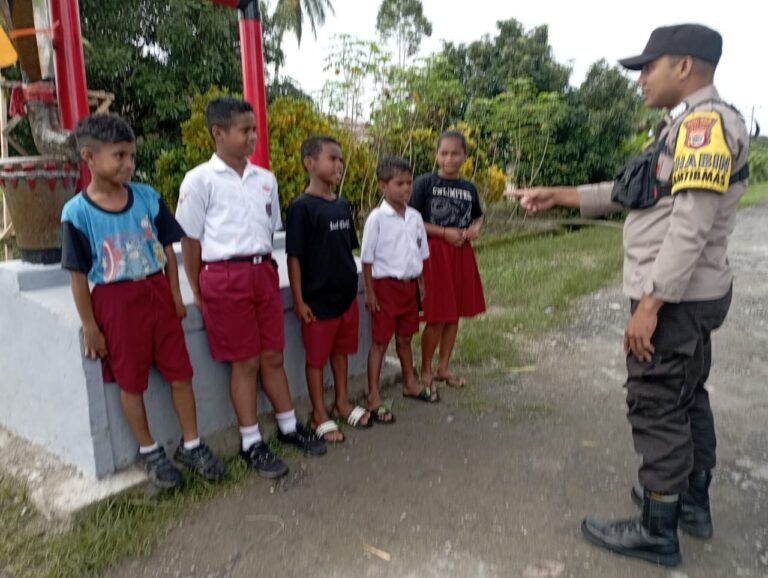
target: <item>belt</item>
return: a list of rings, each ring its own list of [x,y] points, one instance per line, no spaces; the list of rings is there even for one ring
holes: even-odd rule
[[[237,256],[226,259],[219,261],[207,262],[204,264],[227,262],[232,262],[258,264],[269,261],[272,257],[271,253],[266,254],[245,256]]]
[[[383,279],[386,279],[399,282],[405,284],[411,283],[416,281],[419,279],[417,278],[409,278],[403,279],[391,277],[390,277],[389,277]]]

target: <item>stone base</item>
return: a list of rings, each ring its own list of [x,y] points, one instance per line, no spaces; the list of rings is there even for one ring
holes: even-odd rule
[[[122,414],[117,384],[103,384],[100,362],[83,358],[80,323],[71,295],[68,273],[61,270],[59,265],[36,265],[13,261],[0,264],[0,376],[0,425],[15,435],[30,441],[86,476],[99,479],[128,468],[134,461],[137,445]],[[189,313],[183,324],[187,345],[195,372],[193,383],[197,402],[199,432],[206,438],[234,427],[236,423],[229,396],[229,366],[211,360],[201,314],[194,304],[184,272],[180,266],[181,287]],[[293,311],[284,252],[279,247],[273,255],[278,260],[285,319],[285,367],[293,399],[307,398],[300,324]],[[177,444],[181,437],[168,386],[153,368],[145,399],[151,431],[157,441],[167,446]],[[359,353],[350,357],[349,376],[364,375],[367,367],[367,354],[371,341],[370,317],[364,307],[364,299],[360,298]],[[272,411],[261,391],[258,400],[260,413]],[[326,384],[331,385],[330,369],[326,367]],[[276,245],[281,247],[282,239],[277,238]]]

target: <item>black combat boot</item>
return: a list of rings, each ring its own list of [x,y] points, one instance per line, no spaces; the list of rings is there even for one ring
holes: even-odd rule
[[[677,495],[666,495],[650,493],[643,498],[642,517],[616,521],[608,521],[587,517],[582,523],[582,532],[587,539],[599,546],[622,555],[638,558],[665,566],[676,566],[682,562],[677,535],[677,528],[680,509],[680,501]]]
[[[708,490],[712,477],[710,470],[701,470],[691,474],[689,478],[689,488],[681,497],[681,509],[679,521],[679,528],[684,532],[694,537],[707,540],[713,536],[713,527]],[[643,498],[643,487],[639,484],[634,484],[631,494],[632,499],[638,506],[642,506]]]

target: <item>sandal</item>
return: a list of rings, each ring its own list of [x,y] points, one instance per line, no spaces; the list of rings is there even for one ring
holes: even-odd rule
[[[440,400],[440,398],[437,391],[430,386],[425,386],[419,393],[415,395],[403,393],[404,398],[416,400],[428,403],[438,403]],[[435,397],[433,399],[433,393]]]
[[[328,420],[316,426],[318,427],[314,429],[315,435],[327,443],[340,443],[346,440],[345,439],[342,433],[342,438],[338,440],[328,440],[325,436],[330,433],[337,432],[341,433],[339,428],[335,421],[331,420]]]
[[[444,383],[448,386],[453,388],[460,389],[466,386],[467,382],[464,377],[457,376],[453,374],[446,375],[448,376],[434,377],[435,381],[439,382]]]
[[[390,409],[383,405],[379,405],[378,407],[370,410],[371,416],[372,421],[381,424],[388,425],[393,424],[396,420],[395,416]]]
[[[361,406],[355,406],[346,417],[338,414],[332,414],[331,417],[337,419],[343,420],[350,426],[354,428],[359,428],[366,429],[373,426],[373,421],[371,418],[370,412]],[[360,422],[365,416],[368,413],[368,420],[364,424]]]

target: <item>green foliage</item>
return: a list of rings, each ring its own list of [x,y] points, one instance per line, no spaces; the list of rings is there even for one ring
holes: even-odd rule
[[[432,33],[432,24],[424,15],[422,2],[418,0],[383,0],[377,15],[376,29],[385,43],[394,37],[396,45],[397,61],[401,67],[405,65],[406,58],[414,55],[418,52],[423,36],[430,37]]]
[[[759,137],[752,139],[750,145],[750,154],[749,158],[750,166],[750,182],[755,183],[760,183],[768,181],[768,137]]]
[[[467,104],[474,97],[491,98],[505,91],[512,80],[519,78],[530,78],[537,91],[561,93],[567,89],[570,72],[569,68],[556,62],[548,40],[548,26],[539,26],[526,33],[522,24],[514,19],[497,22],[498,33],[495,37],[485,36],[480,40],[466,45],[456,45],[449,42],[445,43],[443,52],[453,71],[452,76],[458,80],[467,94]]]
[[[169,0],[163,3],[152,0],[80,0],[88,88],[114,92],[116,99],[111,109],[124,116],[133,127],[139,137],[137,168],[139,176],[146,179],[161,151],[171,148],[179,141],[181,123],[188,118],[191,102],[195,94],[217,85],[232,91],[241,89],[241,71],[239,33],[236,11],[199,0]],[[262,22],[264,33],[265,61],[269,63],[283,57],[274,35],[272,22],[265,10]]]
[[[359,210],[364,208],[363,198],[370,198],[371,188],[375,188],[375,159],[365,144],[357,141],[350,131],[338,125],[333,118],[323,114],[307,99],[278,98],[270,104],[268,111],[268,123],[271,165],[279,184],[281,206],[283,211],[291,201],[305,190],[308,179],[301,160],[300,151],[301,143],[310,136],[319,134],[332,136],[342,143],[343,154],[346,162],[344,180],[338,192]],[[181,124],[181,145],[164,149],[155,164],[155,185],[171,208],[175,208],[178,198],[179,187],[186,172],[209,158],[215,149],[205,121],[205,108],[209,100],[229,92],[217,87],[213,87],[203,94],[193,97],[190,118]]]

